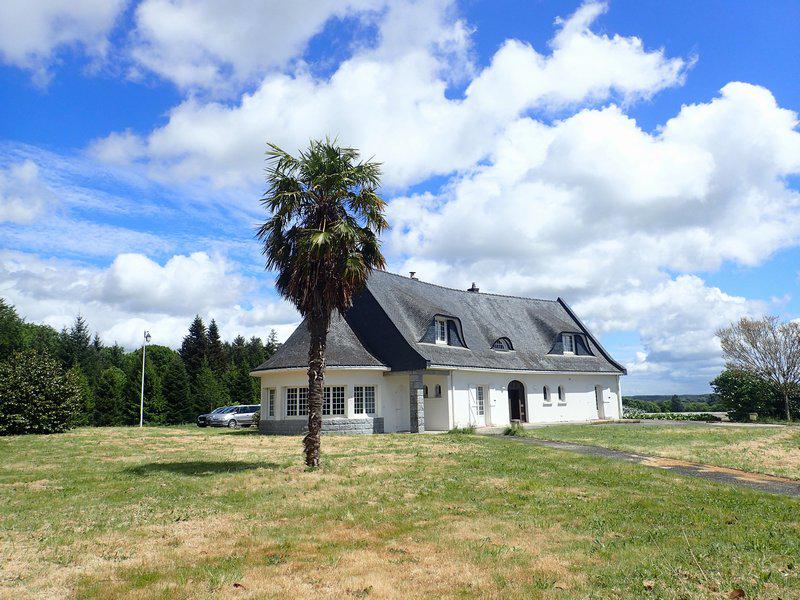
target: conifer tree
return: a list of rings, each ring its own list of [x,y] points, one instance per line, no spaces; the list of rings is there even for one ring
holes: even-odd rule
[[[162,391],[166,408],[166,422],[170,424],[177,424],[193,421],[196,416],[190,402],[188,374],[180,357],[176,354],[172,358],[163,379],[162,386]]]
[[[228,357],[225,347],[222,342],[216,322],[212,318],[208,330],[208,361],[209,367],[216,376],[221,377],[227,369],[228,365]]]
[[[187,372],[191,381],[194,381],[198,375],[204,363],[207,363],[208,357],[208,340],[206,328],[200,316],[197,314],[189,328],[188,334],[184,337],[180,351],[179,351]]]
[[[19,316],[14,307],[0,298],[0,361],[6,359],[16,352],[22,350],[23,346],[23,321]]]
[[[101,373],[95,393],[94,414],[92,421],[95,426],[116,426],[124,424],[123,409],[127,379],[123,370],[115,366],[109,366]]]

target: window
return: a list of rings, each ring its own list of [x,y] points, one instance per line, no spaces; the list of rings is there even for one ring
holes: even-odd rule
[[[375,404],[375,386],[354,386],[354,412],[357,414],[375,414],[376,409]]]
[[[429,396],[429,390],[427,385],[424,385],[423,388],[423,396],[424,398],[428,398]]]
[[[549,386],[543,386],[543,399],[544,403],[549,405],[551,402]]]
[[[485,413],[484,387],[479,385],[476,389],[477,414],[479,416],[483,416]]]
[[[575,354],[575,343],[574,334],[562,333],[563,349],[563,354]]]
[[[268,392],[268,417],[275,417],[275,389],[269,389]]]
[[[447,319],[436,319],[436,343],[441,344],[447,344],[448,342]]]
[[[565,393],[564,390],[563,386],[559,385],[558,388],[558,397],[559,403],[563,403],[562,404],[566,403]]]
[[[437,384],[435,387],[435,397],[437,398],[441,398],[442,396],[442,390],[441,385]]]
[[[509,351],[514,349],[509,339],[504,337],[501,337],[495,341],[492,345],[492,349],[498,351]]]
[[[342,416],[345,414],[345,390],[344,386],[334,386],[330,387],[326,386],[323,391],[323,416],[329,415]]]
[[[286,416],[308,416],[308,387],[294,387],[286,389]]]

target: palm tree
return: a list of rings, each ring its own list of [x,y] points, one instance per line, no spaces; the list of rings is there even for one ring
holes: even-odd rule
[[[372,270],[385,268],[378,235],[388,226],[384,214],[386,203],[375,193],[380,184],[380,164],[370,161],[362,162],[356,149],[338,147],[336,141],[311,141],[307,150],[294,157],[275,145],[269,144],[267,167],[268,189],[262,201],[271,216],[258,230],[257,236],[262,243],[267,269],[277,271],[276,288],[281,295],[292,302],[306,321],[310,335],[308,362],[308,432],[303,441],[306,466],[319,467],[319,457],[326,341],[332,313],[335,309],[342,313],[351,306],[353,297],[363,289]]]

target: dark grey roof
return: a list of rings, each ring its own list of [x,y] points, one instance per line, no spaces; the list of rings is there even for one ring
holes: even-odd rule
[[[367,289],[412,349],[431,365],[516,370],[547,371],[575,371],[624,373],[624,368],[610,357],[562,300],[542,300],[456,290],[377,270],[368,280]],[[466,349],[420,342],[436,314],[459,319]],[[548,355],[558,335],[563,332],[585,333],[593,356]],[[511,352],[493,351],[490,345],[500,337],[509,337],[514,348]],[[376,346],[371,350],[388,364],[393,365],[391,357],[384,356]],[[348,318],[359,330],[361,325],[354,322],[348,312]]]
[[[337,311],[333,313],[328,334],[326,348],[326,367],[382,367],[386,366],[366,350],[348,323],[341,316]],[[305,319],[271,358],[257,367],[254,371],[290,368],[306,368],[308,364],[308,351],[310,343],[310,337]]]
[[[355,300],[343,319],[337,312],[333,315],[326,348],[326,365],[331,366],[374,367],[387,366],[393,370],[421,369],[431,366],[530,371],[600,372],[614,374],[625,373],[625,368],[613,360],[563,300],[541,300],[451,289],[383,271],[373,271],[366,288]],[[304,321],[271,358],[255,370],[307,367],[309,333]],[[466,347],[445,346],[421,342],[436,315],[451,317],[460,323],[459,333]],[[566,356],[559,354],[549,354],[560,334],[566,332],[585,333],[591,355]],[[515,350],[500,352],[490,348],[499,337],[509,337]]]

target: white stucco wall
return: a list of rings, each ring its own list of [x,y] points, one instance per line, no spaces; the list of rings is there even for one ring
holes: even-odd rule
[[[528,422],[554,422],[598,419],[595,386],[601,386],[605,418],[620,418],[620,398],[619,375],[552,375],[481,371],[429,371],[424,374],[423,382],[428,388],[428,396],[425,400],[425,429],[432,431],[471,426],[502,426],[510,424],[507,386],[513,380],[519,380],[525,387]],[[409,395],[409,373],[393,373],[379,370],[330,368],[326,371],[325,386],[345,386],[346,410],[345,418],[358,418],[354,412],[353,387],[357,385],[375,385],[376,399],[376,416],[384,418],[384,431],[389,432],[408,431],[410,426]],[[268,389],[275,388],[276,394],[275,419],[307,419],[305,416],[285,417],[285,391],[287,387],[307,387],[307,374],[305,369],[289,371],[269,371],[260,374],[262,393],[262,419],[268,419],[266,407]],[[485,416],[477,415],[474,387],[482,385],[486,389]],[[548,406],[542,399],[544,385],[550,386],[551,402]],[[558,402],[558,385],[564,386],[565,402]],[[436,384],[443,390],[440,398],[435,397]]]
[[[615,375],[556,375],[524,374],[472,371],[453,371],[453,426],[458,427],[491,425],[502,426],[510,423],[507,387],[512,380],[519,380],[525,387],[528,422],[554,422],[598,419],[595,386],[601,386],[605,418],[619,419],[619,377]],[[477,415],[474,396],[469,391],[479,385],[488,389],[488,399],[484,417]],[[543,400],[543,388],[549,385],[551,401],[548,406]],[[559,385],[564,386],[565,402],[559,402],[557,390]]]

